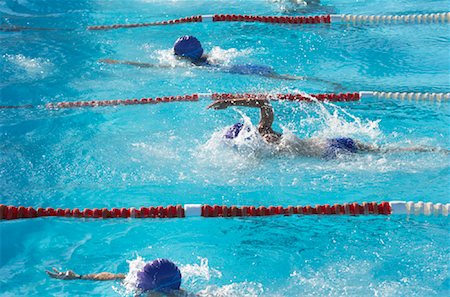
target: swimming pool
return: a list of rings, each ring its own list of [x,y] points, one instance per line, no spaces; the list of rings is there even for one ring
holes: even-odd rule
[[[321,1],[321,5],[294,7],[283,1],[134,1],[124,6],[121,1],[7,1],[0,5],[3,25],[59,29],[55,30],[1,31],[0,62],[2,77],[0,88],[0,105],[43,104],[60,101],[138,98],[213,92],[237,93],[242,92],[305,93],[380,91],[449,92],[448,24],[381,26],[320,25],[303,27],[254,23],[202,23],[105,31],[85,31],[87,25],[156,21],[200,14],[225,13],[264,15],[288,15],[341,13],[362,14],[399,14],[430,13],[448,10],[448,1]],[[203,99],[197,102],[176,102],[168,104],[70,109],[0,109],[1,142],[0,191],[1,204],[69,208],[133,207],[193,203],[228,205],[296,205],[393,200],[449,202],[449,155],[436,153],[368,154],[328,161],[305,157],[277,156],[245,146],[238,150],[223,147],[219,140],[223,129],[247,116],[256,124],[258,111],[243,109],[217,111],[205,110],[210,100]],[[82,220],[50,218],[1,222],[0,280],[2,295],[84,295],[108,296],[127,293],[120,283],[65,282],[49,279],[43,271],[53,267],[84,273],[105,271],[128,272],[128,261],[166,257],[180,265],[183,275],[182,287],[190,292],[208,296],[343,296],[415,296],[446,295],[449,291],[449,220],[441,217],[365,217],[361,216],[159,220]],[[275,101],[275,129],[291,132],[302,137],[329,137],[347,136],[382,145],[426,145],[450,149],[449,103],[373,99],[326,105]],[[316,77],[342,84],[342,90],[328,84],[305,81],[283,81],[182,66],[171,55],[172,44],[180,35],[196,35],[217,63],[228,65],[249,63],[272,66],[278,73]],[[97,63],[105,58],[181,66],[175,68],[147,69]]]

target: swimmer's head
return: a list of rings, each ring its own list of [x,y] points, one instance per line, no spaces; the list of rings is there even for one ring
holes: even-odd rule
[[[138,278],[137,287],[142,290],[147,291],[167,292],[173,290],[179,290],[181,283],[181,272],[175,264],[169,260],[165,259],[158,259],[146,264],[143,269],[143,270],[137,273]]]
[[[224,136],[224,137],[228,139],[232,139],[236,138],[242,129],[244,125],[241,123],[236,123],[228,129]]]
[[[175,55],[187,58],[193,61],[195,61],[201,58],[203,54],[203,49],[200,42],[199,41],[196,37],[192,36],[183,36],[179,38],[178,38],[174,45],[174,53]]]

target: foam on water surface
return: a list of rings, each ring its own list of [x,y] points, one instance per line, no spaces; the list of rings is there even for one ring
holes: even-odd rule
[[[54,67],[53,63],[49,59],[39,58],[40,57],[34,58],[25,56],[22,54],[15,54],[17,55],[9,54],[5,54],[1,57],[5,62],[9,64],[6,68],[4,75],[10,71],[16,79],[25,79],[20,77],[25,74],[28,79],[42,79],[50,74]]]
[[[213,46],[210,51],[205,50],[204,54],[208,57],[208,62],[214,65],[226,66],[231,64],[238,58],[243,57],[247,57],[252,53],[251,49],[245,49],[239,50],[235,48],[223,49],[217,46]],[[193,67],[192,64],[175,56],[172,48],[169,49],[155,50],[152,55],[158,60],[158,65],[164,66],[175,67]],[[151,48],[149,45],[143,47],[147,50]]]

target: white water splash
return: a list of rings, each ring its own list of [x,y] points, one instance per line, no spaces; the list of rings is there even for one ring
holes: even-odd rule
[[[203,290],[198,293],[197,295],[202,297],[206,296],[211,297],[253,297],[264,296],[265,294],[263,286],[259,283],[249,282],[244,282],[242,283],[233,283],[228,285],[220,286],[209,286]]]
[[[279,10],[286,13],[287,12],[291,12],[295,11],[300,8],[304,8],[307,6],[307,2],[303,0],[269,0],[274,3],[278,6]]]
[[[41,79],[47,76],[51,71],[54,65],[48,59],[27,57],[21,54],[14,55],[8,54],[4,54],[2,57],[4,60],[11,64],[12,72],[16,72],[18,75],[24,72],[26,73],[28,77],[35,79]]]
[[[302,118],[300,121],[300,129],[306,129],[309,127],[316,127],[315,130],[310,132],[311,137],[323,138],[324,139],[336,137],[353,137],[360,140],[364,140],[372,142],[376,142],[381,138],[382,134],[379,125],[380,120],[376,120],[372,121],[368,119],[364,120],[353,115],[339,106],[330,102],[318,102],[315,98],[306,94],[302,94],[317,102],[315,104],[303,103],[299,103],[298,107],[307,114],[307,117]]]
[[[142,257],[138,256],[137,257],[137,258],[133,260],[127,260],[127,261],[129,265],[129,271],[124,280],[121,287],[117,287],[113,286],[113,290],[122,296],[128,296],[133,295],[136,293],[137,289],[137,272],[142,271],[146,263],[146,262]]]
[[[200,264],[195,263],[195,264],[180,265],[180,270],[182,274],[184,282],[195,283],[200,280],[210,281],[212,277],[213,278],[221,278],[223,273],[213,268],[209,267],[208,259],[206,258],[198,257],[198,260],[200,260]]]
[[[235,58],[241,57],[245,57],[250,55],[252,51],[251,49],[245,49],[239,50],[234,48],[228,49],[223,49],[217,46],[214,46],[208,54],[207,52],[208,58],[208,60],[211,64],[227,66],[229,65],[237,59]]]
[[[217,46],[214,46],[209,53],[205,51],[205,53],[208,57],[208,61],[210,64],[217,65],[225,66],[229,65],[233,62],[239,57],[247,56],[251,53],[251,49],[238,50],[234,48],[228,49],[223,49]],[[157,60],[159,65],[172,68],[179,67],[192,67],[192,64],[186,60],[180,59],[174,55],[172,47],[171,49],[158,50],[154,51],[154,56]]]
[[[210,267],[207,258],[198,257],[199,263],[180,265],[179,266],[182,276],[183,287],[187,290],[192,287],[199,284],[204,286],[206,282],[209,282],[213,278],[221,278],[222,274],[220,271]],[[127,261],[129,265],[129,271],[126,276],[120,287],[112,286],[113,290],[122,296],[133,296],[138,293],[137,284],[138,279],[137,272],[142,271],[147,262],[146,260],[138,255],[136,259]]]
[[[371,143],[376,143],[382,137],[381,132],[378,126],[379,121],[363,120],[351,114],[342,108],[331,103],[326,103],[316,102],[315,104],[307,103],[297,103],[289,102],[292,106],[292,114],[300,112],[305,114],[298,123],[292,122],[281,125],[283,136],[280,144],[285,146],[294,145],[298,142],[300,138],[315,138],[307,148],[316,151],[307,153],[307,155],[315,156],[321,156],[323,147],[327,139],[337,137],[350,137]],[[267,144],[262,138],[248,116],[239,109],[234,109],[241,115],[244,127],[235,139],[226,139],[224,135],[230,127],[226,127],[214,133],[208,141],[198,149],[200,159],[204,158],[212,164],[221,164],[222,167],[245,168],[249,161],[277,155],[284,150],[276,145]],[[301,133],[301,137],[296,135]]]
[[[233,139],[228,139],[224,137],[230,126],[221,129],[213,133],[209,140],[195,150],[195,157],[201,164],[209,166],[218,167],[226,171],[231,168],[235,172],[245,170],[250,166],[252,166],[265,156],[270,156],[273,152],[273,147],[265,142],[260,135],[248,116],[238,109],[234,110],[242,116],[241,120],[243,127],[240,133]]]
[[[411,147],[430,146],[430,139],[416,139],[411,143],[404,139],[405,135],[396,135],[397,140],[393,142],[392,135],[384,135],[379,127],[380,121],[360,118],[339,106],[328,102],[321,103],[287,102],[274,103],[275,115],[277,119],[277,109],[289,109],[289,116],[283,116],[283,123],[279,124],[283,133],[280,145],[267,144],[260,136],[250,118],[244,113],[245,109],[234,109],[240,114],[244,127],[235,139],[226,139],[224,136],[230,126],[223,127],[212,134],[208,141],[192,151],[192,157],[197,162],[195,172],[197,176],[205,173],[204,182],[213,184],[217,183],[231,185],[248,184],[249,178],[254,182],[265,184],[272,184],[271,178],[252,177],[251,173],[260,170],[268,170],[265,166],[268,162],[274,166],[270,170],[284,170],[285,162],[273,162],[266,159],[280,157],[289,159],[296,158],[291,162],[299,162],[300,166],[288,169],[291,174],[301,174],[306,170],[311,172],[336,171],[345,172],[359,172],[386,173],[400,170],[406,173],[416,173],[425,170],[441,170],[448,167],[448,152],[438,150],[420,153],[414,152],[382,152],[338,155],[335,160],[320,160],[327,146],[327,139],[339,137],[349,137],[362,142],[382,148]],[[333,184],[334,174],[325,174],[317,182],[318,184],[327,182]],[[311,156],[310,160],[301,160],[304,156]],[[280,130],[276,122],[273,129]],[[314,139],[305,142],[298,139]],[[281,168],[276,167],[278,163]]]
[[[320,0],[271,0],[269,1],[275,3],[278,7],[280,11],[287,13],[288,12],[304,12],[309,9],[308,8],[309,6],[314,5],[320,5]]]
[[[306,6],[308,4],[307,1],[303,0],[270,0],[275,3],[279,3],[285,5],[283,4],[288,4],[302,6]]]
[[[192,65],[191,63],[185,60],[180,59],[175,56],[172,48],[169,49],[159,50],[154,51],[154,56],[157,60],[159,65],[167,67],[191,67]]]

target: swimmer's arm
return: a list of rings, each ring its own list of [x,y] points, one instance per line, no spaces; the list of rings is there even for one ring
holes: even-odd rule
[[[115,274],[107,272],[100,272],[102,273],[81,275],[80,279],[86,280],[90,280],[103,281],[112,280],[125,279],[125,274],[120,274],[122,273],[116,274]]]
[[[223,99],[217,100],[208,106],[207,109],[208,109],[212,108],[217,110],[220,109],[225,109],[230,106],[243,106],[250,107],[263,108],[268,107],[272,110],[270,103],[267,99],[242,98],[237,98],[235,99]]]
[[[86,280],[105,281],[112,280],[125,279],[125,274],[115,274],[107,272],[103,272],[95,274],[89,274],[83,275],[77,274],[74,272],[70,270],[65,272],[59,271],[55,268],[52,268],[54,272],[48,271],[45,272],[52,278],[64,280],[72,280],[79,279]]]
[[[119,64],[135,66],[141,68],[172,68],[171,66],[165,65],[159,65],[150,63],[146,63],[130,61],[119,60],[107,59],[100,59],[97,61],[101,63],[112,64]]]
[[[380,148],[378,146],[362,142],[358,140],[354,140],[355,143],[357,147],[358,151],[365,152],[380,152]]]
[[[273,109],[268,99],[240,98],[238,99],[233,99],[217,100],[206,108],[213,108],[217,110],[220,109],[225,109],[230,106],[242,106],[260,108],[260,115],[259,130],[263,131],[267,133],[273,133],[272,126],[274,119],[274,114]]]

